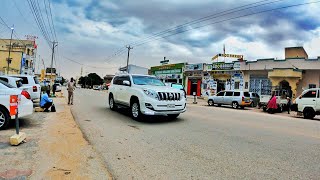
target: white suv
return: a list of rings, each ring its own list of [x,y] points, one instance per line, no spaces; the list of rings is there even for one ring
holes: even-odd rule
[[[320,88],[312,88],[314,89],[310,89],[303,91],[303,92],[294,102],[294,104],[292,110],[298,111],[299,114],[303,114],[304,118],[308,119],[312,119],[316,116],[314,115],[320,115]]]
[[[143,75],[138,75],[125,74],[121,75],[116,75],[113,79],[111,84],[109,88],[109,106],[112,111],[119,107],[130,107],[131,111],[131,115],[133,119],[137,120],[142,119],[146,115],[165,115],[172,119],[174,119],[178,117],[180,113],[186,112],[186,97],[185,93],[181,90],[173,88],[167,86],[160,80],[153,76]]]
[[[38,81],[37,77],[30,75],[10,75],[10,76],[22,79],[22,87],[18,88],[20,89],[27,90],[30,95],[32,100],[40,99],[41,93],[41,87]]]

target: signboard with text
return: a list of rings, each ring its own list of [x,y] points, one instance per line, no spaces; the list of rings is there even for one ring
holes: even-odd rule
[[[199,71],[203,70],[203,63],[198,63],[200,64],[189,64],[185,66],[185,71],[194,71],[201,70]]]

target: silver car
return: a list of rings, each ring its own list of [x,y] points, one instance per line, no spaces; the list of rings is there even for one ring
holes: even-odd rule
[[[225,105],[231,105],[234,109],[247,107],[251,105],[250,94],[249,92],[245,91],[221,91],[214,96],[210,96],[208,99],[208,105],[210,106],[214,106],[212,105],[217,104],[218,106]]]
[[[260,102],[260,96],[256,93],[252,92],[248,92],[250,93],[251,105],[252,107],[256,107]]]

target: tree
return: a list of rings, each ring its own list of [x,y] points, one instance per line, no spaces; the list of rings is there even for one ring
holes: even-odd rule
[[[83,76],[85,77],[81,76],[79,79],[79,85],[80,83],[83,88],[87,86],[90,86],[92,89],[93,85],[101,85],[103,84],[103,80],[100,76],[95,73],[91,73],[89,74],[87,75],[89,76]]]

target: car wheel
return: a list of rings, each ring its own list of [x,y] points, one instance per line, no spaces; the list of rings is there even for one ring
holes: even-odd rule
[[[307,119],[313,119],[315,117],[315,113],[313,109],[310,108],[306,108],[303,112],[304,118]]]
[[[236,109],[237,109],[239,105],[238,104],[237,102],[233,102],[232,105],[233,108]]]
[[[209,101],[208,99],[208,104],[209,106],[213,106],[214,105],[214,101],[210,99]]]
[[[114,111],[115,110],[117,109],[117,106],[114,100],[114,99],[113,95],[110,95],[109,100],[109,105],[110,109]]]
[[[169,114],[168,117],[170,120],[174,120],[181,114]]]
[[[132,102],[130,107],[131,111],[131,117],[135,120],[141,120],[143,119],[143,115],[140,110],[140,105],[138,100],[136,100]]]
[[[283,111],[283,106],[281,105],[279,105],[278,109],[277,109],[279,113],[282,113]]]
[[[7,127],[9,123],[10,117],[7,111],[2,107],[0,107],[0,130],[7,128]]]

